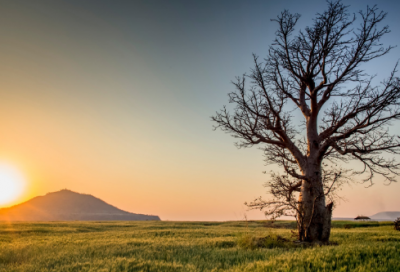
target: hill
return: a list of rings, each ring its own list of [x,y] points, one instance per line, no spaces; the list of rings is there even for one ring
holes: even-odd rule
[[[130,213],[119,209],[107,203],[102,200],[91,195],[77,193],[66,189],[56,192],[52,192],[45,195],[33,198],[25,202],[11,207],[0,209],[0,220],[4,221],[63,221],[80,220],[84,221],[99,220],[124,220],[128,221],[147,220],[160,220],[159,216]]]
[[[400,217],[400,211],[386,211],[384,212],[380,212],[369,217],[372,219],[375,220],[388,220],[392,221],[399,217]]]

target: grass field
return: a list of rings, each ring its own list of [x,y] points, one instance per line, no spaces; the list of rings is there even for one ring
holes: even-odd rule
[[[400,232],[394,230],[391,223],[362,223],[334,221],[331,239],[337,245],[309,247],[295,246],[293,242],[283,241],[291,238],[291,229],[296,225],[289,221],[278,221],[271,225],[264,221],[236,222],[152,222],[60,222],[38,223],[0,223],[0,271],[400,271]],[[268,237],[270,243],[265,247],[250,249],[242,244],[246,237]],[[283,242],[276,240],[278,236]]]

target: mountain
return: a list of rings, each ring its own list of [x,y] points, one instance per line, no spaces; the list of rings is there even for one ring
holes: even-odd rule
[[[10,207],[0,209],[0,221],[61,221],[80,220],[84,221],[113,220],[124,220],[128,221],[145,220],[160,220],[159,216],[151,215],[137,214],[124,211],[117,208],[107,203],[102,200],[91,195],[77,193],[69,190],[65,189],[57,192],[52,192],[45,195],[33,198],[23,203]]]
[[[400,217],[400,211],[387,211],[383,212],[380,212],[369,217],[373,220],[387,220],[392,221],[399,217]]]

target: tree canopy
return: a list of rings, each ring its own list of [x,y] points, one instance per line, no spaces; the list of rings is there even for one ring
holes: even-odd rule
[[[267,215],[277,217],[283,215],[295,215],[298,222],[300,240],[328,242],[329,238],[332,203],[337,187],[348,181],[349,174],[364,174],[362,179],[372,185],[375,175],[383,176],[389,183],[395,181],[400,169],[400,164],[390,155],[400,154],[400,137],[389,132],[391,121],[400,119],[400,80],[396,75],[396,64],[391,74],[378,86],[373,85],[373,77],[362,68],[364,63],[369,62],[390,52],[393,46],[384,46],[379,40],[390,31],[388,26],[379,27],[387,14],[374,6],[355,14],[350,14],[347,6],[340,1],[327,1],[327,11],[316,14],[312,25],[296,32],[295,28],[300,18],[299,14],[293,14],[286,10],[272,20],[278,27],[275,40],[269,48],[267,56],[262,60],[253,53],[254,66],[249,73],[237,78],[233,83],[236,90],[229,94],[229,101],[235,106],[232,112],[225,107],[212,118],[216,126],[239,140],[236,144],[240,147],[260,146],[264,151],[266,163],[280,165],[285,174],[273,173],[266,185],[273,199],[264,200],[260,198],[248,204],[252,208],[264,209]],[[346,169],[343,162],[357,160],[362,166],[360,170]],[[295,114],[303,116],[303,123],[296,122]],[[331,203],[326,205],[326,196]]]

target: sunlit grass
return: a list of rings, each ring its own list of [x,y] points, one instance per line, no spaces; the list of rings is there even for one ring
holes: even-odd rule
[[[272,241],[265,247],[252,247],[248,248],[240,246],[240,237],[280,237],[293,240],[291,229],[295,226],[293,222],[285,221],[267,225],[265,221],[251,222],[98,222],[30,223],[0,224],[0,271],[400,271],[400,232],[394,230],[390,223],[373,223],[335,222],[331,240],[339,245],[316,247],[287,246],[292,242],[277,243]],[[346,224],[354,225],[349,229],[343,228]]]

